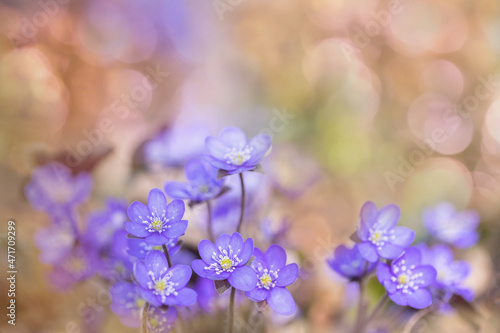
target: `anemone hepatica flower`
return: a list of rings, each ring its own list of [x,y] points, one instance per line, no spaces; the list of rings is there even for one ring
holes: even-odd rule
[[[358,249],[358,245],[354,245],[354,247],[350,249],[343,245],[339,245],[335,250],[335,257],[327,261],[330,267],[339,274],[344,277],[351,280],[358,280],[372,271],[376,267],[376,263],[371,263],[365,260],[361,254]]]
[[[110,291],[111,304],[110,307],[113,312],[120,317],[122,323],[126,326],[135,328],[140,327],[140,317],[142,309],[146,301],[144,299],[141,295],[139,287],[134,283],[120,281],[111,286]]]
[[[471,210],[467,210],[462,212],[457,212],[453,204],[448,202],[444,202],[432,208],[425,210],[423,214],[423,221],[424,225],[431,235],[440,241],[454,246],[458,248],[466,248],[474,245],[478,242],[479,236],[476,230],[479,223],[479,216],[477,212]]]
[[[147,243],[145,240],[141,239],[131,238],[127,238],[127,246],[128,244],[127,250],[128,254],[139,259],[144,259],[149,252],[153,250],[158,250],[163,251],[162,245],[158,245],[154,246]],[[165,244],[168,250],[170,256],[174,256],[180,249],[180,245],[178,245],[178,237],[173,239],[169,239]]]
[[[259,302],[266,300],[268,305],[277,313],[281,315],[290,315],[294,313],[295,309],[295,303],[293,298],[285,286],[291,285],[297,279],[298,273],[298,264],[292,264],[286,265],[287,258],[285,250],[281,247],[275,244],[270,246],[264,254],[259,248],[254,248],[254,254],[255,258],[251,265],[255,275],[257,278],[257,282],[252,290],[244,294],[252,301]]]
[[[473,292],[462,285],[470,272],[470,265],[465,261],[455,261],[452,249],[444,244],[439,244],[435,245],[431,248],[427,248],[425,244],[418,246],[422,254],[422,263],[425,264],[431,265],[437,270],[437,277],[434,286],[439,290],[444,291],[444,299],[450,299],[453,294],[456,294],[461,296],[468,301],[472,301],[473,297]]]
[[[209,154],[207,157],[213,166],[219,169],[224,170],[229,174],[235,174],[250,170],[256,169],[259,162],[271,146],[271,137],[266,134],[260,133],[248,141],[243,131],[236,127],[225,127],[220,133],[218,138],[210,136],[206,138],[205,145]]]
[[[134,264],[134,277],[140,287],[141,294],[146,301],[155,306],[168,305],[188,306],[196,302],[197,296],[196,291],[185,287],[189,281],[192,274],[191,268],[186,265],[178,265],[168,268],[168,263],[163,252],[156,250],[152,250],[145,258],[144,263],[138,260]]]
[[[92,186],[92,181],[91,176],[87,173],[83,173],[73,176],[69,170],[58,163],[51,163],[34,169],[30,182],[25,187],[25,194],[31,205],[38,210],[53,214],[62,208],[71,208],[84,202],[90,194]]]
[[[128,216],[132,222],[125,222],[125,227],[128,232],[134,236],[144,238],[147,243],[153,245],[162,245],[168,242],[169,239],[177,238],[183,235],[187,228],[188,220],[181,220],[184,214],[185,206],[183,200],[173,200],[168,206],[166,196],[161,190],[156,188],[151,190],[148,196],[147,205],[136,201],[131,204],[128,209]]]
[[[224,179],[220,180],[217,180],[217,173],[218,169],[214,168],[211,164],[199,158],[187,162],[185,169],[185,173],[188,183],[174,182],[167,182],[165,185],[165,193],[175,199],[188,199],[197,202],[202,202],[214,198],[221,193],[224,183]]]
[[[128,221],[127,214],[127,205],[125,201],[120,199],[110,198],[106,200],[106,208],[102,211],[94,212],[88,215],[86,222],[86,232],[84,236],[90,241],[94,243],[98,248],[109,246],[116,231],[123,229],[124,222]]]
[[[398,258],[390,265],[380,262],[377,268],[377,278],[387,291],[390,299],[397,304],[403,306],[409,306],[418,309],[425,308],[432,304],[432,297],[427,287],[431,286],[436,280],[437,273],[434,267],[421,264],[422,258],[421,252],[415,247],[410,247]]]
[[[75,247],[63,258],[55,265],[53,270],[50,274],[50,280],[55,287],[62,290],[66,290],[76,283],[84,280],[92,276],[95,272],[99,264],[97,253],[94,247],[84,243],[80,243]]]
[[[358,246],[358,250],[365,259],[371,262],[376,262],[380,257],[388,259],[395,259],[413,242],[415,235],[414,231],[406,227],[399,226],[395,226],[400,218],[400,210],[398,206],[394,205],[388,205],[378,210],[376,206],[373,202],[367,201],[361,209],[360,216],[361,220],[358,226],[358,230],[357,234],[361,241]]]
[[[231,286],[238,290],[249,291],[253,289],[257,282],[257,279],[254,272],[247,264],[253,253],[253,240],[249,237],[245,242],[240,234],[235,232],[231,235],[227,234],[223,234],[218,237],[215,244],[207,240],[203,240],[199,243],[198,247],[201,258],[193,261],[192,264],[193,269],[199,276],[213,280],[227,280]]]
[[[39,257],[41,262],[47,264],[56,264],[68,254],[72,249],[75,243],[76,239],[70,227],[68,226],[63,226],[51,225],[50,227],[38,230],[35,235],[35,243],[41,252]]]
[[[148,313],[148,328],[150,332],[157,333],[165,333],[171,331],[174,327],[174,325],[178,315],[176,307],[168,307],[168,310],[161,307],[150,307]]]

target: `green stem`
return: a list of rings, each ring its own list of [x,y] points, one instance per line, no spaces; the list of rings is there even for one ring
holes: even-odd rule
[[[244,184],[243,173],[239,173],[240,180],[241,186],[241,203],[240,216],[238,225],[237,230],[237,232],[240,232],[241,227],[242,227],[244,215],[245,207],[245,188]]]
[[[168,250],[167,246],[164,244],[163,243],[162,247],[166,257],[168,264],[169,268],[173,267],[172,266],[172,263]]]
[[[228,333],[233,333],[234,331],[234,309],[235,297],[236,289],[233,287],[231,287],[231,291],[229,303],[229,314]]]
[[[142,313],[142,318],[141,333],[146,333],[148,332],[147,323],[147,319],[149,307],[149,303],[147,301],[144,305]]]
[[[211,204],[209,200],[206,201],[207,207],[208,218],[207,225],[207,233],[210,241],[213,242],[214,242],[214,237],[212,227],[212,213]]]

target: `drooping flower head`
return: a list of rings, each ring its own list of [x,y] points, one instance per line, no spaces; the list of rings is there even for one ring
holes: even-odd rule
[[[251,265],[255,276],[257,277],[257,282],[252,290],[244,294],[252,301],[259,302],[266,300],[268,305],[277,313],[283,315],[290,315],[294,313],[295,309],[295,302],[292,296],[286,287],[292,284],[298,278],[298,265],[294,263],[286,265],[287,258],[285,250],[280,246],[272,244],[264,254],[259,248],[254,248],[254,254],[255,258]]]
[[[266,134],[260,133],[248,141],[243,131],[236,127],[225,127],[220,133],[218,138],[210,136],[206,138],[205,145],[209,154],[207,158],[213,166],[219,169],[224,170],[229,174],[235,174],[256,169],[259,162],[271,146],[271,137]]]
[[[357,280],[368,274],[376,268],[376,262],[372,263],[365,260],[361,254],[358,249],[358,245],[355,245],[350,249],[343,245],[339,245],[335,250],[335,257],[327,261],[330,267],[339,274],[344,277],[351,280]]]
[[[177,238],[183,235],[187,228],[188,220],[182,220],[185,210],[185,206],[183,200],[174,200],[167,206],[167,200],[164,193],[159,189],[156,188],[151,190],[148,196],[147,205],[136,201],[131,204],[128,209],[128,215],[131,222],[125,222],[125,227],[128,232],[134,236],[142,238],[149,244],[154,245],[162,245],[167,243],[170,239]]]
[[[358,250],[365,259],[371,262],[376,262],[379,258],[394,259],[398,257],[413,241],[415,237],[414,231],[406,227],[396,226],[400,216],[400,210],[398,206],[394,205],[388,205],[378,210],[376,206],[373,202],[367,201],[361,209],[360,216],[361,220],[358,226],[358,230],[357,234],[361,241],[358,246]]]
[[[436,280],[437,273],[434,267],[421,264],[422,256],[420,251],[415,247],[409,247],[401,256],[395,260],[390,265],[380,262],[377,267],[377,277],[379,281],[385,288],[390,299],[397,304],[403,306],[409,306],[418,309],[425,308],[432,304],[432,297],[428,289]]]
[[[218,169],[214,168],[211,164],[199,158],[197,158],[188,162],[185,167],[185,173],[188,183],[174,182],[167,182],[165,185],[165,193],[175,199],[188,199],[197,202],[202,202],[214,198],[221,193],[224,185],[224,179],[220,180],[217,180],[217,173]]]
[[[477,212],[471,210],[467,210],[462,212],[458,212],[452,203],[444,202],[434,207],[425,210],[423,214],[423,221],[424,225],[430,234],[435,238],[440,241],[459,248],[466,248],[474,245],[479,241],[479,236],[476,229],[479,223],[479,216]]]
[[[145,258],[144,263],[138,260],[134,264],[134,277],[140,287],[140,291],[142,296],[146,301],[155,306],[167,305],[172,306],[186,306],[191,305],[196,302],[197,296],[196,292],[186,286],[190,279],[192,274],[191,268],[186,265],[178,265],[168,268],[168,263],[164,253],[153,249]]]
[[[252,290],[257,282],[257,279],[252,269],[246,265],[254,252],[253,241],[250,237],[245,242],[240,234],[235,232],[231,235],[227,234],[223,234],[218,237],[215,244],[207,240],[203,240],[199,243],[198,247],[201,258],[193,261],[192,264],[193,270],[201,277],[213,280],[227,280],[231,286],[239,290],[246,291]]]
[[[81,173],[73,177],[69,169],[58,163],[51,163],[46,165],[39,167],[33,171],[31,180],[25,187],[25,194],[31,205],[36,209],[54,215],[58,215],[60,210],[65,209],[72,208],[84,202],[90,194],[92,186],[92,181],[91,176],[87,173]]]
[[[433,286],[444,292],[443,300],[448,300],[455,294],[462,296],[465,299],[470,302],[472,301],[474,296],[472,291],[469,289],[464,287],[463,285],[470,272],[470,266],[468,262],[464,261],[455,261],[452,249],[444,244],[435,244],[432,248],[428,248],[424,243],[418,246],[422,254],[422,264],[431,265],[437,270],[437,276],[435,284]]]

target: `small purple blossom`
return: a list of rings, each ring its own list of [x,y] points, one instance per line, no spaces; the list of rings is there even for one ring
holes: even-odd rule
[[[185,206],[183,200],[174,200],[167,206],[167,200],[164,193],[159,189],[156,188],[151,190],[148,196],[147,205],[136,201],[131,204],[128,208],[128,216],[131,222],[125,222],[125,227],[128,232],[134,236],[144,238],[147,243],[153,245],[162,245],[167,243],[171,239],[177,238],[183,235],[187,228],[188,220],[182,220],[185,210]]]
[[[117,230],[123,230],[124,222],[128,221],[127,214],[127,205],[124,200],[112,198],[108,198],[106,202],[106,208],[101,211],[97,211],[89,214],[86,220],[86,231],[84,237],[98,248],[109,247],[114,236]]]
[[[434,267],[427,265],[422,265],[422,256],[420,251],[415,247],[410,247],[398,258],[390,265],[380,262],[377,267],[377,277],[379,281],[385,288],[390,299],[397,304],[403,306],[409,306],[413,308],[420,309],[425,308],[432,304],[432,297],[427,287],[431,286],[436,280],[437,273]]]
[[[56,264],[66,256],[72,249],[75,243],[76,239],[70,226],[58,225],[51,225],[50,227],[38,230],[35,235],[35,243],[41,252],[39,257],[41,262],[47,264]]]
[[[414,231],[406,227],[399,226],[395,226],[400,218],[400,210],[398,206],[394,205],[388,205],[378,210],[376,206],[373,202],[367,201],[361,209],[360,216],[361,220],[358,226],[357,234],[361,241],[358,246],[359,251],[364,258],[370,262],[374,262],[378,261],[379,257],[389,259],[395,259],[412,243],[415,237]]]
[[[121,281],[114,284],[110,289],[110,293],[111,303],[110,307],[113,312],[120,317],[121,321],[125,326],[135,328],[140,327],[140,318],[142,309],[145,303],[145,299],[141,296],[139,287],[135,284]]]
[[[197,298],[196,292],[186,286],[190,279],[192,274],[191,268],[186,265],[178,265],[168,268],[168,263],[163,252],[152,250],[145,258],[144,263],[140,261],[136,261],[134,265],[134,277],[140,287],[141,295],[146,301],[155,306],[167,305],[172,306],[186,306],[194,304]]]
[[[253,253],[253,240],[249,237],[245,242],[240,234],[235,232],[231,235],[227,234],[223,234],[218,237],[215,244],[207,240],[203,240],[199,243],[198,247],[201,258],[193,261],[192,264],[193,269],[199,276],[213,280],[227,280],[231,286],[239,290],[245,291],[249,291],[253,289],[257,283],[257,279],[254,272],[247,264]]]
[[[271,137],[267,134],[260,133],[248,141],[243,131],[236,127],[225,127],[220,133],[218,138],[211,136],[207,137],[205,142],[206,148],[209,154],[207,158],[213,166],[219,169],[224,170],[229,174],[235,174],[256,169],[259,162],[264,156],[271,146]]]
[[[150,251],[154,250],[158,250],[163,251],[162,245],[155,245],[155,246],[148,244],[145,240],[141,239],[133,238],[128,238],[127,241],[128,249],[127,247],[128,254],[139,259],[143,260]],[[180,250],[180,246],[178,244],[178,237],[173,239],[168,239],[166,245],[170,255],[172,257]]]
[[[160,307],[150,307],[148,313],[148,328],[150,332],[157,333],[165,333],[171,331],[174,327],[176,319],[177,321],[178,314],[177,309],[172,306],[167,309]]]
[[[437,277],[434,286],[439,290],[444,292],[443,298],[448,301],[454,293],[461,296],[468,301],[471,302],[474,296],[472,291],[462,285],[470,273],[470,266],[468,262],[464,261],[455,261],[452,249],[444,244],[438,244],[429,249],[423,244],[419,246],[419,248],[422,254],[422,264],[432,265],[437,270]]]
[[[353,280],[358,280],[364,276],[368,274],[375,269],[377,262],[371,263],[365,260],[361,254],[358,249],[358,245],[356,244],[350,249],[343,245],[338,246],[335,250],[335,257],[327,261],[328,265],[335,271],[342,276],[348,279]]]
[[[268,305],[277,313],[281,315],[290,315],[294,313],[295,309],[295,302],[292,296],[286,287],[294,283],[298,276],[298,265],[294,263],[286,265],[287,258],[285,250],[280,246],[272,244],[264,254],[259,248],[254,248],[254,254],[255,258],[251,265],[255,275],[257,278],[257,282],[252,290],[244,294],[252,301],[259,302],[266,300]]]
[[[435,238],[440,241],[459,248],[467,248],[476,244],[479,239],[479,235],[476,229],[479,223],[480,218],[477,212],[470,210],[459,212],[456,209],[454,205],[448,202],[444,202],[432,208],[426,209],[423,213],[423,221],[424,225],[430,234]]]
[[[31,205],[38,210],[57,215],[59,210],[63,209],[72,208],[84,202],[90,194],[92,186],[92,181],[91,176],[87,173],[81,173],[75,176],[72,175],[69,169],[58,163],[51,163],[46,165],[39,167],[34,170],[30,181],[25,187],[25,194]]]
[[[224,184],[224,179],[220,180],[217,180],[217,169],[207,162],[199,158],[187,162],[185,169],[185,173],[188,183],[174,182],[167,182],[165,185],[165,193],[175,199],[188,199],[197,202],[202,202],[214,198],[220,194]]]

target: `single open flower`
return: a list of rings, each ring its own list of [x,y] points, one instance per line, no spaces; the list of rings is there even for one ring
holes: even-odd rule
[[[134,265],[134,277],[141,288],[141,295],[146,301],[155,306],[168,305],[188,306],[196,302],[197,296],[196,292],[186,286],[190,279],[192,274],[191,268],[186,265],[178,265],[168,268],[168,263],[163,252],[152,250],[145,258],[144,263],[140,261],[136,261]]]
[[[294,313],[295,309],[295,302],[292,296],[286,287],[294,283],[298,276],[298,265],[294,263],[286,265],[287,258],[285,250],[280,246],[272,244],[264,254],[259,248],[254,248],[254,254],[255,258],[251,265],[255,275],[257,278],[257,282],[252,290],[244,294],[252,301],[259,302],[266,300],[268,305],[277,313],[281,315],[290,315]]]
[[[206,156],[209,162],[215,167],[219,169],[224,170],[229,174],[235,174],[256,169],[258,164],[262,158],[271,147],[271,137],[267,134],[260,133],[248,141],[243,131],[236,127],[225,127],[220,133],[218,138],[211,136],[206,138],[205,144],[209,155]]]
[[[214,168],[211,164],[199,158],[187,162],[185,169],[185,173],[188,183],[174,182],[167,182],[165,185],[165,193],[175,199],[188,199],[197,202],[202,202],[214,198],[221,193],[224,184],[224,180],[217,180],[217,173],[218,169]]]
[[[379,281],[385,288],[390,299],[397,304],[403,306],[409,306],[418,309],[426,308],[432,304],[432,298],[430,293],[427,288],[433,284],[436,280],[437,273],[434,267],[421,264],[422,256],[420,251],[414,247],[410,247],[397,259],[393,261],[391,265],[383,263],[379,263],[377,269],[377,277]]]
[[[358,226],[358,230],[357,234],[361,241],[358,246],[359,251],[364,258],[370,262],[374,262],[378,261],[379,257],[389,259],[395,259],[412,243],[415,237],[414,231],[406,227],[396,226],[401,214],[398,206],[394,205],[388,205],[378,210],[376,206],[373,202],[367,201],[361,209],[360,216],[361,220]]]
[[[423,221],[424,225],[430,234],[435,238],[440,241],[459,248],[466,248],[475,245],[479,239],[479,235],[476,230],[479,223],[480,218],[477,212],[471,210],[467,210],[459,213],[454,206],[454,205],[448,202],[443,202],[435,207],[425,210],[423,214]]]
[[[192,266],[193,270],[201,277],[213,280],[227,280],[231,286],[239,290],[245,291],[249,291],[253,289],[257,283],[257,279],[254,272],[247,264],[254,252],[253,241],[250,237],[244,242],[242,237],[238,232],[231,235],[223,234],[218,237],[215,244],[207,240],[203,240],[199,243],[198,247],[201,258],[193,261]]]
[[[156,188],[151,190],[148,196],[147,205],[136,201],[131,204],[128,208],[128,215],[131,222],[125,222],[125,227],[128,232],[134,236],[144,238],[147,243],[153,245],[162,245],[168,243],[170,239],[177,238],[183,235],[187,228],[188,220],[182,220],[185,210],[185,206],[183,200],[174,200],[167,206],[167,200],[164,193],[159,189]]]
[[[369,273],[374,270],[376,266],[376,262],[372,263],[365,260],[361,254],[358,249],[358,245],[356,244],[350,249],[343,245],[338,246],[335,250],[335,257],[327,261],[330,267],[339,274],[344,277],[351,280],[358,280]]]

